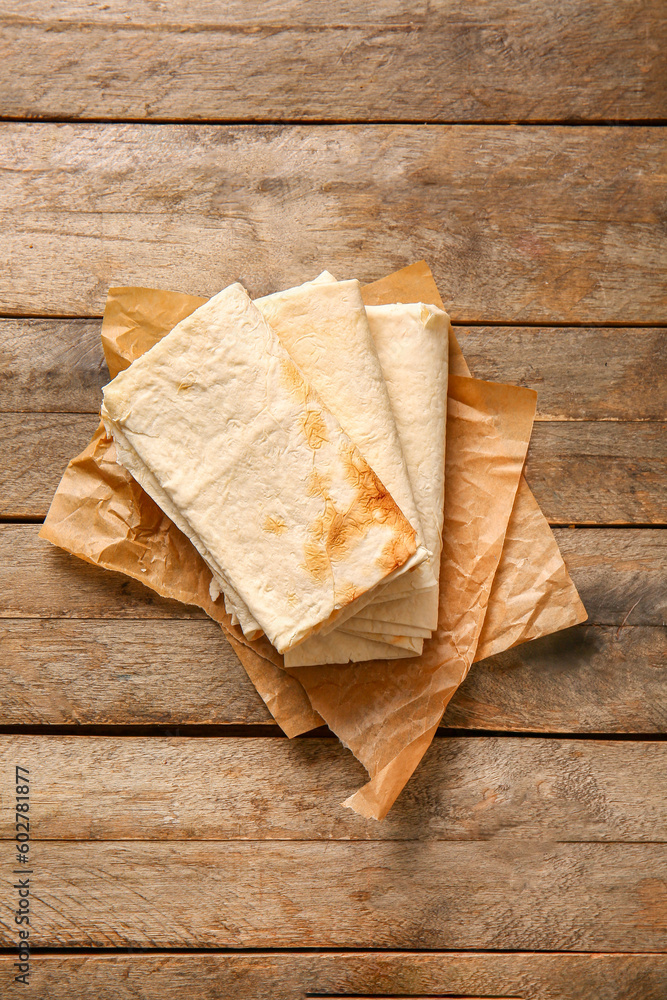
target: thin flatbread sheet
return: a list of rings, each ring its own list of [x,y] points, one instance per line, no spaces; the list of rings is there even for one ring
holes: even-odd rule
[[[478,661],[524,642],[541,637],[586,621],[587,613],[569,574],[550,526],[522,474],[507,529],[503,550],[495,578],[475,657]],[[366,305],[420,301],[429,302],[443,308],[443,302],[428,264],[424,261],[419,261],[362,288],[362,294]],[[450,335],[449,374],[469,377],[471,373],[453,331]]]
[[[434,306],[421,303],[368,306],[366,312],[388,391],[422,527],[425,543],[430,552],[435,578],[439,577],[444,510],[448,364],[450,322],[446,313]],[[405,624],[410,628],[421,622],[427,628],[422,632],[405,633],[428,637],[438,624],[438,586],[431,588],[390,604],[372,604],[371,632],[381,632],[384,623]],[[341,626],[345,631],[368,632],[366,609]]]

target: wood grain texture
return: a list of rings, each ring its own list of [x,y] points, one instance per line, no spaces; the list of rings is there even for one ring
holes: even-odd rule
[[[538,391],[537,420],[664,420],[667,413],[667,332],[663,329],[641,328],[592,328],[458,327],[455,332],[474,377],[530,387]],[[0,320],[0,408],[4,411],[39,413],[43,412],[98,413],[102,387],[109,379],[100,344],[101,320],[41,320],[17,318]]]
[[[101,389],[109,380],[108,370],[104,361],[100,338],[101,320],[54,320],[0,319],[0,411],[32,413],[46,412],[97,413],[101,402]]]
[[[162,598],[136,581],[89,564],[38,538],[39,525],[2,524],[0,528],[0,618],[81,618],[85,619],[206,618],[200,609]],[[667,617],[666,533],[660,529],[598,529],[555,529],[555,537],[589,614],[589,622],[596,625],[663,625]]]
[[[99,415],[71,413],[50,414],[32,413],[0,413],[0,513],[4,518],[45,517],[60,479],[70,459],[79,454],[90,440],[99,423]]]
[[[271,717],[219,629],[211,622],[12,620],[0,621],[0,709],[4,725],[137,725],[270,724]],[[662,628],[582,626],[522,645],[475,665],[448,707],[442,724],[451,728],[559,733],[667,733],[667,712],[664,695],[667,638]]]
[[[372,280],[419,258],[428,259],[453,320],[474,323],[497,322],[650,324],[665,322],[667,253],[663,232],[666,180],[663,167],[667,138],[660,128],[570,128],[455,126],[198,126],[5,124],[0,129],[0,260],[0,310],[7,314],[99,316],[109,284],[140,284],[211,295],[238,277],[253,295],[297,283],[327,267],[339,276]]]
[[[475,375],[538,387],[541,407],[526,474],[553,523],[664,523],[665,331],[666,288],[664,133],[657,129],[368,126],[363,121],[655,121],[667,117],[667,22],[659,0],[545,3],[380,0],[370,15],[363,5],[269,1],[258,9],[208,0],[127,6],[85,0],[31,0],[0,10],[0,116],[67,119],[355,121],[356,127],[0,125],[0,311],[15,316],[0,322],[0,516],[42,517],[65,463],[91,436],[105,372],[99,351],[99,319],[108,284],[140,283],[208,294],[239,277],[254,294],[295,283],[328,266],[341,277],[374,278],[421,256],[429,259],[455,321],[478,324],[459,335]],[[351,996],[630,1000],[663,1000],[667,978],[667,873],[664,742],[556,739],[438,738],[385,825],[371,824],[338,805],[365,775],[335,740],[0,736],[0,781],[9,788],[18,754],[32,773],[33,945],[45,947],[300,949],[286,954],[34,955],[30,996],[68,998]],[[38,543],[34,526],[0,528],[0,717],[6,724],[268,723],[269,715],[217,627],[200,614]],[[445,725],[550,732],[667,732],[664,532],[562,530],[557,536],[592,616],[589,623],[476,664],[447,711]],[[0,945],[15,951],[12,875],[0,865]],[[0,956],[0,994],[13,994],[14,954]],[[417,949],[423,953],[307,953],[316,948]],[[0,818],[0,838],[14,835],[6,810]],[[428,953],[426,949],[483,949],[493,953]],[[559,330],[520,327],[522,323],[571,325]],[[582,954],[593,949],[647,954]]]
[[[250,8],[237,2],[221,6],[200,0],[189,5],[182,1],[164,6],[141,2],[128,11],[116,4],[35,2],[5,7],[0,22],[0,114],[16,117],[187,119],[481,120],[641,119],[667,117],[664,83],[665,23],[658,0],[634,0],[621,4],[606,0],[590,5],[581,0],[566,0],[555,7],[544,2],[435,0],[429,4],[382,0],[368,10],[351,4],[276,2]]]
[[[31,962],[31,988],[23,990],[23,995],[54,1000],[180,1000],[187,995],[203,1000],[301,1000],[311,996],[345,997],[388,996],[393,991],[403,998],[456,996],[465,999],[476,992],[485,997],[521,998],[525,1000],[664,1000],[664,985],[667,980],[667,955],[632,954],[458,953],[327,953],[307,952],[250,954],[230,952],[197,954],[33,955]],[[14,992],[14,955],[0,955],[0,986]]]
[[[213,621],[85,621],[69,622],[55,619],[42,621],[0,620],[0,709],[4,725],[49,724],[108,724],[177,726],[187,724],[274,724],[269,713],[219,627]]]
[[[437,739],[386,821],[377,824],[339,806],[366,777],[364,769],[338,741],[328,739],[144,738],[0,736],[0,773],[4,788],[11,788],[16,763],[29,769],[31,777],[30,821],[33,842],[56,840],[109,841],[418,840],[476,841],[494,838],[528,838],[542,841],[667,842],[667,744],[659,742],[622,742],[543,739],[473,738]],[[0,820],[0,840],[14,840],[14,816],[5,810]]]
[[[30,858],[37,874],[31,904],[31,945],[42,947],[315,948],[470,949],[655,952],[665,948],[667,931],[667,846],[663,844],[549,844],[519,839],[482,842],[396,841],[105,842],[35,841]],[[1,872],[0,945],[11,948],[16,940],[11,887],[17,876]]]
[[[602,524],[644,523],[667,524],[667,422],[561,422],[553,421],[534,424],[525,467],[526,479],[546,517],[551,523]]]
[[[526,477],[545,515],[552,523],[595,524],[663,524],[667,522],[667,502],[665,488],[667,477],[667,422],[550,421],[534,424],[526,467]],[[6,518],[21,517],[43,518],[46,514],[67,462],[85,448],[98,424],[99,418],[93,414],[63,413],[0,413],[0,514]]]
[[[548,732],[667,732],[667,708],[664,697],[665,669],[667,662],[667,637],[663,628],[607,628],[580,626],[518,646],[474,665],[444,713],[443,725],[451,727]]]
[[[456,327],[456,336],[473,375],[478,378],[530,387],[538,392],[536,420],[571,420],[664,420],[667,415],[667,331],[663,329],[618,328],[614,329],[576,328]]]
[[[0,714],[6,724],[266,724],[271,719],[218,627],[195,608],[164,600],[136,582],[89,565],[39,540],[34,525],[1,525],[0,530],[0,680]],[[475,666],[446,711],[444,724],[451,727],[549,732],[666,732],[667,716],[663,694],[667,641],[663,626],[667,601],[663,530],[558,529],[557,539],[593,623],[525,644]]]
[[[206,618],[204,610],[173,600],[168,600],[134,580],[121,574],[110,572],[85,562],[38,538],[39,525],[0,525],[0,597],[2,613],[10,617],[32,617],[49,618],[72,617],[88,619],[105,618]]]

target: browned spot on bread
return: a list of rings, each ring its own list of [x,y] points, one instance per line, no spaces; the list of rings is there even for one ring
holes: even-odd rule
[[[283,358],[280,363],[282,381],[286,388],[305,403],[309,391],[309,387],[302,374],[293,362],[288,358]]]
[[[321,405],[313,394],[310,387],[297,367],[291,360],[285,358],[280,361],[282,383],[293,393],[304,406],[304,413],[301,419],[301,424],[308,446],[313,450],[319,449],[328,439],[325,422],[322,415]]]
[[[333,573],[330,565],[345,558],[359,539],[364,536],[372,525],[381,524],[391,528],[389,538],[376,561],[385,575],[403,564],[416,551],[416,538],[414,530],[402,513],[389,493],[353,445],[349,443],[344,445],[340,455],[347,480],[353,487],[353,501],[346,510],[338,510],[330,494],[328,484],[316,471],[311,475],[307,490],[309,496],[321,496],[324,503],[323,513],[311,524],[309,539],[305,546],[305,564],[308,571],[320,582]],[[346,584],[336,590],[337,603],[348,604],[361,594],[352,585]]]
[[[311,537],[304,545],[304,564],[306,569],[317,582],[323,582],[327,577],[331,575],[331,565],[321,539],[317,537]],[[315,525],[311,530],[311,534],[315,534],[316,528]]]
[[[398,568],[416,551],[415,536],[414,530],[408,525],[412,533],[411,538],[404,536],[393,536],[391,540],[385,545],[377,561],[380,566],[387,574]]]
[[[319,449],[328,439],[325,423],[321,415],[321,411],[307,406],[302,422],[303,430],[309,447],[313,450]]]
[[[375,523],[390,527],[389,537],[376,562],[385,575],[402,565],[416,550],[415,532],[386,489],[351,442],[344,443],[339,454],[348,482],[353,486],[353,500],[346,510],[338,510],[331,496],[329,480],[314,470],[305,489],[308,497],[321,497],[324,506],[321,514],[311,525],[308,539],[304,546],[304,567],[319,583],[332,576],[332,563],[342,560]],[[326,425],[318,398],[312,391],[296,365],[288,357],[280,361],[282,382],[303,404],[302,427],[308,446],[316,452],[328,439]],[[345,585],[335,599],[347,605],[359,595],[351,585]]]
[[[278,535],[282,534],[288,529],[286,524],[279,516],[267,516],[263,524],[263,529],[268,532]]]
[[[314,469],[309,478],[306,490],[307,496],[312,497],[320,496],[324,498],[329,495],[330,483],[330,477]]]
[[[324,511],[312,524],[310,530],[310,538],[305,547],[307,569],[320,581],[324,579],[331,574],[331,562],[342,557],[341,551],[348,528],[345,515],[337,509],[330,495],[324,495]]]
[[[377,560],[378,565],[387,574],[400,567],[416,550],[416,533],[380,480],[355,449],[348,447],[342,455],[348,477],[355,487],[358,497],[357,504],[361,523],[364,527],[373,522],[387,524],[392,528],[392,534]]]
[[[341,585],[337,588],[337,597],[340,603],[344,606],[351,603],[364,593],[363,589],[356,588],[352,583],[348,582]]]

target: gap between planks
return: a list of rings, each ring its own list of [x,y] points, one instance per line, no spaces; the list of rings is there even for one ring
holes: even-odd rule
[[[491,326],[525,329],[584,330],[667,330],[667,324],[655,322],[646,323],[606,320],[598,323],[556,322],[539,322],[516,320],[475,319],[471,321],[464,318],[450,321],[454,329],[467,328],[475,329]],[[47,313],[31,312],[0,312],[0,319],[31,320],[72,320],[78,322],[93,320],[101,323],[104,318],[102,313],[67,313],[51,312]]]
[[[661,951],[647,952],[626,951],[570,950],[566,952],[552,949],[470,948],[431,948],[421,951],[390,947],[374,950],[363,947],[239,947],[230,949],[213,946],[181,947],[122,947],[30,946],[31,954],[57,958],[72,955],[90,956],[143,955],[181,955],[196,959],[197,955],[246,956],[302,955],[309,958],[317,954],[330,955],[359,956],[374,955],[386,957],[405,956],[424,958],[431,956],[468,955],[504,955],[573,957],[578,956],[591,957],[602,956],[650,958],[654,957],[667,958],[667,953]],[[0,946],[0,956],[15,956],[15,948]],[[339,994],[305,993],[306,997],[335,996]],[[384,994],[363,993],[362,997],[383,997]],[[439,1000],[442,994],[427,994]],[[500,997],[498,1000],[514,1000],[514,997]],[[404,1000],[411,1000],[411,995],[406,994]],[[349,994],[354,999],[358,994]],[[419,993],[418,1000],[424,995]],[[460,1000],[469,1000],[464,996]],[[497,1000],[493,997],[487,1000]]]
[[[611,529],[663,529],[667,527],[667,522],[617,522],[577,523],[550,521],[550,528],[561,529],[582,530]],[[8,515],[0,514],[0,524],[14,525],[42,525],[45,520],[44,516],[37,516],[12,514]],[[657,422],[653,420],[649,421],[636,421],[639,422]]]
[[[123,724],[19,724],[0,726],[0,737],[13,735],[63,737],[111,737],[132,739],[139,738],[235,739],[242,738],[303,740],[308,739],[337,739],[336,735],[325,726],[290,738],[274,723],[240,724],[145,724],[141,725]],[[473,728],[455,728],[444,726],[437,728],[435,739],[484,739],[497,738],[520,739],[538,739],[625,742],[667,742],[667,733],[655,732],[572,732],[556,730],[544,731],[517,729],[512,730]]]
[[[589,118],[501,119],[497,118],[463,119],[459,118],[443,119],[425,117],[409,119],[371,118],[288,118],[273,117],[267,118],[199,118],[195,117],[150,119],[143,117],[117,117],[49,116],[37,114],[31,117],[0,115],[0,123],[17,124],[149,125],[154,127],[179,125],[238,126],[302,126],[309,127],[342,126],[481,126],[498,127],[621,128],[666,127],[667,119],[662,117],[638,119],[610,118]]]
[[[572,321],[570,322],[506,320],[508,321],[491,320],[477,317],[471,321],[464,317],[449,321],[454,329],[465,328],[473,329],[489,327],[539,329],[616,329],[621,330],[650,329],[667,330],[667,325],[662,322],[619,321],[581,322]],[[0,311],[0,320],[36,320],[97,321],[102,322],[103,314],[67,313],[50,312],[46,313],[32,312]],[[64,121],[62,124],[73,124]]]

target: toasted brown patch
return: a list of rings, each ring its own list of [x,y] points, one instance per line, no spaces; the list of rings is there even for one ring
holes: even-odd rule
[[[371,525],[381,523],[391,528],[391,536],[376,561],[385,575],[402,565],[416,550],[415,532],[389,493],[353,445],[343,444],[340,456],[347,479],[354,488],[354,498],[347,510],[338,510],[330,494],[330,484],[318,471],[313,471],[306,488],[308,497],[322,497],[323,511],[310,527],[309,538],[304,547],[304,567],[318,583],[333,575],[331,563],[343,560],[359,538],[363,537]],[[308,446],[316,452],[328,439],[321,409],[308,384],[294,363],[288,358],[281,360],[281,375],[283,383],[303,404],[302,426]],[[347,605],[359,595],[349,583],[335,597]]]
[[[267,516],[263,524],[263,529],[268,532],[278,535],[282,534],[288,529],[286,524],[279,516]]]
[[[288,358],[283,358],[280,363],[281,369],[281,378],[284,385],[288,389],[305,403],[310,388],[301,373],[294,363]]]
[[[315,580],[320,583],[332,575],[330,561],[323,546],[321,538],[317,537],[313,537],[304,544],[304,565],[306,569]],[[311,533],[316,536],[317,529],[315,525],[311,530]]]
[[[301,420],[302,427],[308,446],[313,450],[319,449],[328,439],[325,422],[322,416],[320,403],[316,403],[310,387],[294,363],[289,359],[281,359],[281,378],[284,385],[304,405],[304,413]]]
[[[400,567],[416,551],[415,536],[414,530],[408,525],[411,531],[411,536],[394,536],[383,548],[382,552],[378,558],[377,563],[387,574]]]
[[[351,504],[344,512],[337,508],[329,492],[329,483],[316,472],[312,473],[307,488],[308,496],[321,496],[324,504],[322,513],[311,525],[309,539],[304,548],[306,570],[319,582],[332,575],[332,564],[345,558],[358,540],[365,535],[369,527],[378,523],[388,525],[392,534],[376,560],[384,574],[388,574],[405,562],[416,549],[416,534],[389,493],[352,444],[346,444],[340,456],[348,480],[354,488],[354,496]],[[361,594],[348,582],[336,590],[337,603],[349,604]]]
[[[341,584],[337,590],[337,595],[341,603],[345,606],[351,603],[364,593],[363,589],[356,588],[351,582]]]
[[[359,522],[362,529],[374,522],[388,524],[392,530],[392,535],[376,561],[386,575],[401,566],[416,550],[416,533],[397,505],[389,492],[363,458],[355,449],[348,447],[342,457],[349,481],[354,484],[358,497],[357,503]]]
[[[326,427],[320,410],[307,407],[302,422],[303,430],[309,447],[313,450],[319,449],[323,444],[329,440],[326,431]]]
[[[330,487],[330,477],[324,475],[316,470],[313,470],[309,479],[306,490],[307,496],[312,497],[320,496],[324,498],[328,495]]]

